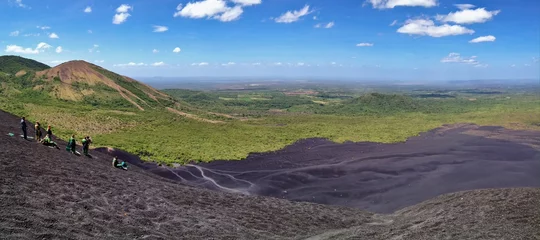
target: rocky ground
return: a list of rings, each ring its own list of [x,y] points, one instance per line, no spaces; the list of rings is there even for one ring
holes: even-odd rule
[[[111,167],[111,156],[93,151],[93,158],[73,155],[65,151],[65,142],[59,141],[61,150],[49,148],[19,137],[19,119],[0,110],[0,200],[0,239],[308,239],[529,239],[539,239],[540,213],[540,188],[492,189],[453,193],[406,208],[391,214],[377,214],[352,208],[322,205],[304,202],[293,202],[282,199],[216,191],[193,187],[163,177],[133,165],[128,171],[119,170]],[[7,136],[11,132],[17,136]]]

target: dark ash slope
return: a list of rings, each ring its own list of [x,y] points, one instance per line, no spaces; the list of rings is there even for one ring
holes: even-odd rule
[[[519,189],[484,190],[451,194],[403,210],[391,215],[381,215],[348,208],[307,203],[296,203],[280,199],[248,196],[188,187],[133,166],[128,172],[110,168],[110,157],[96,152],[93,159],[71,155],[64,150],[51,149],[20,138],[6,136],[8,132],[18,133],[18,118],[0,111],[0,206],[0,238],[11,239],[305,239],[311,237],[315,239],[449,239],[539,239],[538,227],[540,223],[540,213],[537,208],[540,204],[540,189],[525,188]],[[65,147],[65,142],[61,142],[61,148]]]

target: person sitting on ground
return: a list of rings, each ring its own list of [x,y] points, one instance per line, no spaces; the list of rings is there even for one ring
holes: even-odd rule
[[[48,134],[40,141],[43,145],[48,146],[52,146],[58,148],[56,149],[60,149],[56,143],[50,139],[50,137]]]
[[[82,139],[83,151],[83,152],[85,156],[89,156],[88,150],[89,152],[89,147],[92,142],[91,138],[88,136],[86,136],[86,137]]]
[[[40,123],[36,121],[35,126],[35,134],[36,140],[37,142],[41,142],[42,132],[41,133]]]
[[[120,168],[124,170],[127,170],[127,163],[124,161],[120,162],[117,156],[116,155],[113,159],[112,163],[113,167],[118,168]]]
[[[66,147],[66,151],[70,152],[75,154],[76,152],[76,144],[75,135],[72,135],[68,142],[67,146]]]
[[[21,128],[23,133],[23,138],[26,139],[27,139],[27,126],[26,122],[25,117],[22,117],[20,124],[21,124]]]

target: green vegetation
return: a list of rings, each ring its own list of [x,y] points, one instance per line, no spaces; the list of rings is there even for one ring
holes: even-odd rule
[[[399,142],[417,134],[443,125],[464,122],[485,125],[498,125],[511,128],[540,130],[540,100],[537,95],[539,89],[533,87],[493,88],[455,88],[360,86],[351,87],[341,86],[278,86],[273,88],[260,86],[255,90],[217,90],[199,91],[172,89],[163,91],[176,99],[161,96],[157,102],[144,93],[152,90],[103,69],[95,69],[153,106],[141,111],[119,95],[117,91],[103,84],[90,85],[82,82],[74,82],[69,86],[81,92],[93,91],[101,93],[85,95],[82,101],[71,101],[58,99],[50,95],[45,79],[34,79],[31,73],[17,77],[13,75],[0,75],[0,108],[15,114],[28,116],[31,121],[39,120],[44,125],[51,124],[59,137],[66,138],[71,134],[94,136],[95,146],[108,146],[123,149],[139,155],[144,159],[166,163],[198,161],[209,161],[217,159],[242,159],[252,152],[261,152],[277,150],[304,138],[321,137],[338,142],[355,141]]]
[[[27,71],[39,71],[44,70],[50,68],[50,67],[42,63],[30,59],[24,58],[17,56],[0,56],[0,72],[1,72],[13,75],[22,70]]]

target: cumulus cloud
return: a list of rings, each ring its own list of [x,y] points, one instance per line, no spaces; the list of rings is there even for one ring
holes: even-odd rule
[[[156,62],[151,64],[153,66],[163,66],[166,64],[163,62]]]
[[[153,48],[152,53],[158,53],[160,51],[156,49],[154,49]]]
[[[494,42],[496,39],[497,38],[491,35],[487,35],[489,36],[482,36],[474,39],[468,42],[472,43],[489,42]]]
[[[375,44],[371,43],[359,43],[355,46],[360,47],[371,47]]]
[[[248,6],[259,4],[262,2],[259,0],[237,0],[232,2],[239,5],[232,7],[227,6],[227,2],[224,0],[203,0],[196,2],[190,2],[184,6],[181,4],[177,5],[176,11],[173,16],[176,17],[183,17],[199,19],[199,18],[216,19],[225,22],[233,21],[239,19],[243,11],[243,7]]]
[[[461,10],[472,9],[470,8],[475,8],[475,5],[469,4],[454,4],[454,6],[455,6]]]
[[[168,27],[164,26],[162,26],[154,25],[153,28],[154,28],[153,32],[164,32],[168,30]]]
[[[60,37],[55,33],[51,33],[49,36],[49,38],[53,39],[57,39]]]
[[[234,3],[239,4],[245,6],[257,5],[262,3],[262,0],[230,0]]]
[[[51,48],[51,46],[46,43],[42,42],[40,43],[39,43],[35,49],[29,48],[24,48],[20,46],[14,45],[8,45],[4,51],[7,53],[11,53],[28,54],[38,54],[45,51],[47,49]]]
[[[143,66],[147,66],[147,64],[140,62],[141,63],[130,62],[126,64],[115,64],[112,66],[119,67],[128,67]]]
[[[302,17],[310,14],[313,12],[309,10],[310,6],[309,5],[305,5],[302,9],[293,11],[288,11],[280,16],[274,19],[276,23],[290,23],[298,21]]]
[[[414,35],[428,36],[435,37],[442,37],[447,36],[469,34],[473,34],[475,31],[459,25],[452,25],[446,24],[437,26],[432,20],[426,19],[410,19],[405,22],[405,24],[396,31],[399,33]]]
[[[176,53],[180,53],[181,51],[182,50],[178,47],[177,47],[173,49],[173,52]]]
[[[87,6],[84,10],[85,13],[91,13],[92,12],[92,8],[89,6]]]
[[[14,36],[12,37],[19,36],[20,32],[17,30],[18,31],[14,31],[9,34],[9,36]]]
[[[464,24],[483,23],[490,20],[495,16],[500,13],[500,10],[488,11],[484,8],[478,8],[473,10],[471,9],[465,9],[456,12],[452,12],[447,15],[436,15],[436,19],[443,22],[453,22],[459,24]]]
[[[59,53],[63,52],[63,48],[60,46],[58,46],[55,51],[57,53]]]
[[[425,7],[427,8],[436,6],[438,4],[437,0],[367,0],[366,3],[370,4],[375,8],[381,9],[399,7],[399,6],[420,7]]]
[[[193,63],[190,65],[195,66],[206,66],[210,64],[206,62],[201,62],[199,63]]]
[[[462,56],[458,53],[450,53],[450,54],[442,59],[441,60],[442,63],[458,63],[474,65],[474,67],[481,67],[483,68],[488,67],[488,64],[485,64],[481,63],[477,60],[477,56],[465,57]]]
[[[131,6],[127,4],[123,4],[117,8],[116,11],[117,12],[113,17],[113,24],[121,24],[126,21],[129,16],[132,16],[128,13],[131,9],[132,11],[132,6]]]

